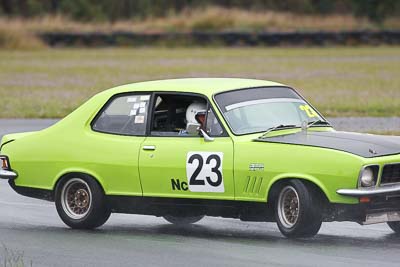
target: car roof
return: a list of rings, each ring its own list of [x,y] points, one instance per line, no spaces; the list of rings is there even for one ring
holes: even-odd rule
[[[66,117],[47,129],[56,129],[59,127],[74,127],[73,124],[90,124],[93,118],[110,98],[115,95],[132,92],[185,92],[202,94],[210,98],[216,93],[238,89],[257,87],[274,87],[285,86],[285,85],[269,81],[252,79],[226,78],[183,78],[181,79],[158,80],[152,81],[140,82],[118,86],[98,93]],[[86,117],[88,113],[90,117]]]
[[[270,86],[286,86],[282,84],[270,81],[252,79],[230,78],[183,78],[179,79],[174,79],[160,80],[141,82],[134,83],[123,85],[106,90],[106,92],[112,94],[142,91],[166,91],[183,92],[200,93],[206,95],[211,96],[217,93],[231,90],[255,87]]]

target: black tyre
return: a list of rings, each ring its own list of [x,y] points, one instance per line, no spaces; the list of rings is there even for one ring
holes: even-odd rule
[[[278,198],[275,202],[275,216],[279,229],[284,236],[291,238],[298,238],[311,237],[317,234],[321,226],[322,222],[321,202],[315,189],[299,180],[292,180],[281,187],[279,191]]]
[[[186,225],[195,223],[199,221],[204,218],[204,215],[194,216],[186,216],[182,217],[178,216],[167,215],[162,217],[169,222],[176,225]]]
[[[400,222],[398,221],[394,222],[389,222],[387,223],[388,225],[395,233],[400,234]]]
[[[92,229],[101,226],[107,221],[111,214],[111,210],[108,208],[103,190],[99,184],[91,177],[84,175],[75,175],[62,179],[57,186],[55,196],[55,202],[58,214],[64,223],[70,227],[76,229]]]

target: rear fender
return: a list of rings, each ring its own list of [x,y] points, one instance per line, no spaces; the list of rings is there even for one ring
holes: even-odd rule
[[[69,168],[71,169],[66,169],[61,172],[55,177],[58,177],[54,180],[52,185],[53,191],[55,190],[57,185],[60,180],[68,175],[75,174],[82,174],[90,176],[97,181],[99,185],[103,188],[104,192],[107,193],[107,189],[104,183],[104,181],[97,173],[90,170],[78,168]]]

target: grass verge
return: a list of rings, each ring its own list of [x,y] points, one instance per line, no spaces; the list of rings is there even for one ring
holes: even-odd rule
[[[12,250],[8,248],[3,244],[0,253],[0,267],[18,267],[33,266],[31,261],[29,265],[27,265],[24,261],[24,254],[22,251]]]
[[[35,50],[45,48],[45,44],[33,33],[23,29],[14,30],[13,28],[8,28],[4,25],[0,25],[0,48],[8,50]]]
[[[364,18],[357,18],[351,15],[306,15],[281,12],[262,11],[224,8],[211,6],[203,9],[188,9],[176,14],[172,13],[165,17],[151,17],[144,19],[136,19],[112,22],[77,22],[61,16],[47,16],[28,19],[22,18],[0,18],[0,48],[15,49],[36,49],[45,47],[37,35],[38,33],[49,32],[113,32],[118,31],[152,33],[159,32],[223,31],[258,32],[266,31],[289,32],[314,31],[385,30],[400,29],[400,18],[394,17],[387,18],[379,25],[372,23]]]
[[[400,116],[400,47],[364,47],[358,48],[335,47],[331,48],[183,48],[176,49],[156,48],[122,49],[49,49],[34,51],[0,51],[0,97],[1,101],[0,118],[61,118],[80,105],[93,94],[117,85],[140,81],[184,77],[237,77],[273,80],[295,87],[325,115],[329,117],[346,116]]]
[[[392,17],[388,17],[379,25],[372,23],[364,18],[357,18],[351,15],[311,15],[280,12],[248,10],[233,8],[229,9],[220,7],[208,7],[201,9],[187,9],[177,14],[172,13],[165,17],[149,17],[145,19],[120,20],[112,23],[108,22],[81,22],[73,21],[61,16],[47,16],[30,19],[0,19],[0,27],[5,26],[8,28],[19,29],[24,28],[31,32],[55,31],[70,32],[88,32],[97,31],[101,32],[118,31],[163,32],[208,31],[227,31],[231,30],[242,31],[332,31],[355,30],[367,30],[400,29],[400,18]]]

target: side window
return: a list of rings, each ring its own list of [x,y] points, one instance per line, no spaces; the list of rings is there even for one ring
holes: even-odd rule
[[[209,135],[213,137],[224,136],[225,134],[223,128],[216,117],[212,109],[210,108],[207,113],[206,131]]]
[[[186,131],[187,123],[192,123],[201,120],[204,125],[205,121],[205,115],[207,108],[207,102],[201,97],[189,95],[160,94],[156,96],[155,101],[152,124],[151,125],[151,135],[158,136],[189,136]]]
[[[129,95],[117,97],[113,99],[97,118],[92,125],[93,130],[107,133],[127,135],[145,135],[147,118],[148,116],[148,110],[150,98],[150,94],[144,94],[142,95]]]
[[[207,102],[203,97],[188,95],[158,94],[155,99],[153,118],[151,126],[151,135],[156,136],[190,136],[186,130],[188,123],[199,123],[202,129],[212,136],[223,136],[225,133],[211,108],[208,108]]]

